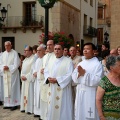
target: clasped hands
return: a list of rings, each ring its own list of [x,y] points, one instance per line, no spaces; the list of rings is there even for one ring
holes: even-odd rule
[[[37,73],[36,71],[33,75],[36,79],[37,76]]]
[[[40,72],[43,74],[44,74],[44,68],[42,68]]]
[[[78,79],[80,76],[84,76],[85,72],[86,72],[85,69],[83,69],[80,65],[77,67],[78,71]]]
[[[56,78],[54,78],[48,77],[48,81],[53,84],[57,83],[57,82]]]
[[[24,82],[25,81],[28,79],[24,76],[21,76],[21,78]]]
[[[5,71],[9,70],[9,67],[8,66],[4,66],[3,70]]]

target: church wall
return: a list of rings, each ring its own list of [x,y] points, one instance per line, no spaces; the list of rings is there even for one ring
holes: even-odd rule
[[[111,48],[117,48],[115,47],[120,46],[120,25],[119,27],[120,23],[120,0],[111,0],[111,41],[110,42]]]

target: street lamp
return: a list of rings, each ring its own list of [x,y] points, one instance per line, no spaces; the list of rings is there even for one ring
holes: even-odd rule
[[[80,41],[76,41],[76,47],[79,48],[80,48]]]
[[[4,6],[1,10],[1,2],[0,4],[0,9],[1,13],[0,22],[0,26],[2,26],[1,21],[5,22],[4,21],[4,20],[6,17],[7,10],[6,10]]]
[[[57,0],[38,0],[41,5],[41,6],[45,8],[45,39],[44,43],[46,44],[48,40],[48,28],[49,14],[49,8],[52,8],[55,3]]]

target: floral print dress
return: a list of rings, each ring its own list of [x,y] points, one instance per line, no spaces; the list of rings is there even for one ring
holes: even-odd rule
[[[104,76],[101,80],[99,86],[102,87],[105,91],[105,93],[103,97],[102,108],[104,115],[107,120],[120,120],[120,87],[118,87],[112,84],[106,76]]]

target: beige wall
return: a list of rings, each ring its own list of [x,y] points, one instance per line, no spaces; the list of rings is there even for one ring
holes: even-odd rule
[[[14,33],[13,34],[12,29],[7,29],[7,33],[4,33],[1,29],[0,32],[0,38],[2,41],[2,37],[15,37],[15,50],[16,50],[21,53],[23,54],[23,52],[25,45],[29,45],[32,46],[36,44],[38,44],[39,39],[39,35],[43,32],[39,29],[38,28],[34,34],[31,29],[26,29],[26,33],[22,33],[24,32],[20,29],[16,29],[16,33]],[[10,4],[11,8],[9,6],[8,9],[8,17],[11,16],[23,16],[23,8],[22,3],[28,1],[35,1],[37,0],[16,0],[18,1],[14,0],[4,0],[0,1],[2,3],[2,7],[6,7],[7,10],[7,4]],[[44,7],[43,9],[37,1],[38,4],[37,5],[37,15],[44,15]],[[2,43],[2,42],[1,40],[0,43],[0,47]],[[6,22],[7,21],[3,22],[6,23]]]
[[[85,42],[92,42],[96,44],[97,42],[96,43],[97,39],[98,38],[88,37],[84,36],[83,33],[84,18],[84,14],[87,15],[87,25],[90,25],[90,18],[93,18],[92,27],[97,28],[97,10],[98,0],[93,0],[93,6],[90,5],[90,0],[87,0],[87,2],[83,0],[81,0],[81,35],[80,35],[82,40],[83,38]]]
[[[96,27],[96,22],[95,17],[96,19],[95,6],[95,2],[98,0],[93,0],[94,4],[94,6],[92,7],[91,7],[87,4],[86,4],[84,0],[60,0],[63,2],[57,2],[54,6],[53,8],[49,9],[49,31],[62,31],[66,33],[67,35],[71,33],[74,37],[76,42],[77,41],[83,39],[83,16],[85,12],[88,16],[93,18],[93,27]],[[39,35],[43,32],[39,29],[36,29],[36,33],[34,33],[30,30],[28,30],[27,28],[26,33],[23,33],[21,29],[17,29],[17,32],[15,33],[12,32],[12,29],[7,30],[7,33],[4,33],[1,29],[0,32],[0,39],[3,37],[15,37],[15,48],[18,52],[23,53],[23,50],[25,45],[29,45],[33,46],[33,45],[38,43],[39,39]],[[2,0],[0,1],[2,4],[2,8],[3,6],[6,7],[8,3],[9,4],[11,5],[11,8],[8,7],[8,17],[11,16],[23,16],[23,2],[31,1],[35,1],[37,2],[36,6],[37,10],[37,15],[40,15],[45,16],[45,10],[44,8],[40,6],[39,2],[36,0]],[[85,38],[85,40],[93,40],[90,38]],[[1,43],[0,41],[0,45],[1,47]],[[89,4],[89,0],[88,1]]]
[[[98,28],[102,28],[103,30],[103,36],[100,37],[103,37],[103,40],[104,40],[104,33],[107,31],[109,35],[109,38],[108,38],[110,42],[110,37],[111,35],[110,30],[111,28],[107,23],[108,20],[111,21],[111,0],[98,0],[101,5],[104,5],[104,12],[103,12],[104,14],[104,18],[102,19],[98,19]],[[104,41],[103,41],[103,42],[104,42]]]
[[[54,25],[52,31],[56,32],[57,31],[65,32],[66,35],[73,34],[75,41],[79,40],[80,38],[80,11],[79,11],[76,9],[75,9],[71,6],[63,2],[60,3],[59,2],[57,6],[54,6],[54,7],[51,12],[52,14],[52,21]]]
[[[39,38],[39,36],[41,33],[40,29],[38,32],[38,29],[36,33],[32,33],[32,31],[31,30],[27,30],[26,33],[23,33],[22,30],[17,30],[17,32],[15,33],[12,32],[12,30],[8,30],[6,34],[2,34],[4,33],[1,31],[0,32],[0,37],[14,37],[15,39],[15,50],[23,54],[24,49],[25,45],[30,45],[31,46],[36,45],[40,45],[38,44]],[[2,44],[0,40],[0,46]]]
[[[81,2],[81,0],[62,0],[70,4],[76,8],[80,10]]]
[[[117,48],[115,47],[120,46],[120,26],[119,28],[120,22],[120,0],[111,0],[111,41],[110,42],[111,48]]]

